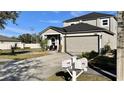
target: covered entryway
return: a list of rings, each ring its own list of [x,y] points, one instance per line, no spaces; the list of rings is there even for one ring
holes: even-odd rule
[[[60,50],[59,49],[59,47],[61,43],[60,36],[59,34],[55,34],[57,35],[54,34],[52,35],[46,35],[46,39],[48,40],[48,46],[49,50],[54,51]]]
[[[99,43],[98,39],[99,41],[98,36],[94,36],[96,35],[92,36],[88,35],[90,36],[67,36],[66,39],[66,51],[71,54],[81,54],[83,52],[90,52],[94,50],[94,51],[98,52],[99,48],[99,44],[98,41]]]

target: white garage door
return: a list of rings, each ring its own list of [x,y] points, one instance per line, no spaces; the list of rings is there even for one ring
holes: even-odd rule
[[[66,51],[72,54],[80,54],[82,52],[89,52],[93,50],[97,52],[98,52],[98,36],[84,36],[86,37],[82,36],[78,37],[80,36],[76,37],[66,37]]]

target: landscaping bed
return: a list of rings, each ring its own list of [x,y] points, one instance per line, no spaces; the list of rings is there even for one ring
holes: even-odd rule
[[[93,60],[89,62],[89,65],[97,67],[99,67],[99,68],[109,72],[116,75],[116,60],[114,58],[110,58],[106,56],[99,56]]]
[[[89,61],[88,65],[90,66],[88,67],[94,68],[98,68],[96,69],[100,71],[103,70],[113,74],[114,75],[116,75],[116,63],[117,55],[116,50],[110,50],[112,49],[108,46],[106,46],[106,47],[102,49],[102,51],[100,55],[96,52],[94,51],[82,53],[79,57],[80,58],[84,57],[88,59]]]

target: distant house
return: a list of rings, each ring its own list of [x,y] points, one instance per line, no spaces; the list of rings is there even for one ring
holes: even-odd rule
[[[64,26],[62,27],[55,27],[51,26],[47,28],[43,31],[40,34],[40,35],[43,39],[47,39],[48,41],[48,45],[50,50],[57,50],[57,52],[60,48],[61,45],[62,50],[60,51],[65,52],[67,52],[73,54],[79,54],[82,52],[89,52],[93,50],[100,53],[102,48],[106,45],[108,45],[112,48],[110,49],[116,49],[117,43],[116,44],[117,34],[117,23],[116,19],[114,15],[100,13],[94,12],[81,16],[77,17],[67,20],[64,21]]]
[[[11,49],[11,47],[18,46],[18,44],[22,44],[21,43],[19,40],[13,39],[12,38],[0,35],[0,49],[3,50],[7,49]]]

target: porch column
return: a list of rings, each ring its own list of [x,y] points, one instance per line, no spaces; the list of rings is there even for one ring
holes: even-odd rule
[[[59,49],[59,40],[57,38],[56,42],[57,48],[57,52]]]
[[[48,46],[52,45],[52,43],[50,39],[48,39]]]
[[[100,34],[102,33],[98,34],[99,43],[98,41],[99,45],[99,55],[101,55],[102,45],[102,34]]]
[[[65,48],[64,45],[65,47],[64,42],[64,36],[62,35],[60,35],[61,44],[62,48],[62,52],[66,51],[65,50]]]

